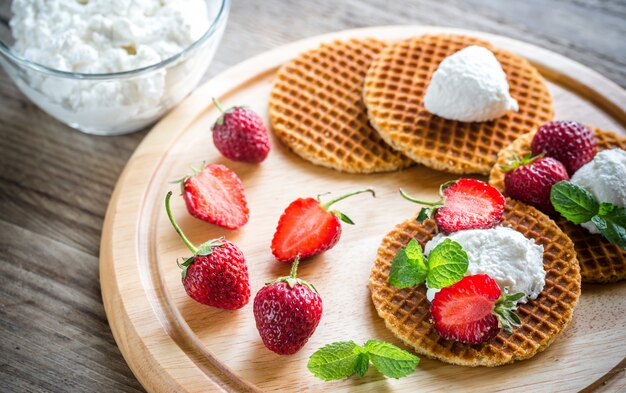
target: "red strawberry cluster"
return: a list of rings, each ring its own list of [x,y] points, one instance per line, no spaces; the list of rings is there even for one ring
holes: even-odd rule
[[[547,214],[554,215],[555,211],[550,201],[550,193],[552,186],[560,181],[567,180],[582,166],[592,160],[596,153],[597,140],[593,132],[585,126],[577,122],[571,121],[552,121],[540,127],[533,138],[531,145],[532,153],[522,158],[514,156],[510,165],[502,167],[505,172],[505,193],[510,197],[521,201],[537,208]]]
[[[352,220],[337,210],[329,210],[332,205],[350,196],[366,192],[374,193],[373,189],[364,189],[341,196],[324,203],[318,198],[299,198],[288,206],[280,218],[271,246],[272,252],[279,262],[293,262],[291,275],[277,279],[267,284],[256,294],[254,302],[254,314],[258,331],[266,347],[279,354],[289,355],[295,353],[304,346],[318,325],[322,314],[322,300],[313,285],[295,277],[299,260],[314,256],[330,249],[339,241],[342,230],[340,220],[353,225]],[[189,241],[175,221],[170,209],[171,191],[166,196],[166,211],[174,229],[193,254],[178,265],[182,270],[182,283],[188,295],[201,304],[231,310],[238,309],[249,303],[250,289],[247,265],[243,253],[235,244],[223,238],[213,239],[197,247]],[[206,165],[180,180],[182,196],[191,215],[207,222],[229,229],[237,229],[248,223],[249,213],[242,183],[236,173],[223,165]],[[270,148],[267,132],[259,115],[245,107],[235,107],[224,111],[215,99],[214,104],[222,113],[212,128],[214,144],[225,157],[235,161],[258,163],[266,158]]]

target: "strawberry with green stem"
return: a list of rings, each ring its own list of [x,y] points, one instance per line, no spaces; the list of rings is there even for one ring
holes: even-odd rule
[[[272,239],[271,250],[276,259],[281,262],[292,262],[299,254],[301,259],[306,259],[331,249],[339,240],[342,232],[341,221],[350,224],[355,224],[348,216],[337,210],[329,210],[332,205],[351,196],[368,192],[375,196],[374,189],[368,188],[348,193],[324,203],[320,201],[321,194],[316,198],[300,198],[292,202],[285,210],[279,220],[276,231]]]
[[[250,296],[250,288],[248,270],[244,255],[235,244],[223,238],[213,239],[197,247],[190,242],[176,222],[171,212],[170,203],[172,192],[166,194],[165,203],[166,213],[171,223],[183,242],[193,254],[177,265],[182,269],[181,277],[183,285],[188,295],[199,303],[215,307],[232,310],[241,308],[248,303]]]
[[[236,161],[251,163],[260,163],[269,155],[270,148],[269,135],[261,117],[250,108],[243,106],[235,106],[224,111],[217,99],[213,98],[213,102],[216,108],[221,112],[220,116],[212,127],[212,135],[215,146],[222,155],[227,158]]]
[[[296,277],[299,260],[297,256],[293,263],[290,275],[268,282],[256,295],[254,301],[254,315],[257,328],[265,346],[277,354],[286,355],[294,354],[302,348],[314,332],[320,321],[322,314],[322,299],[313,285]]]
[[[420,223],[429,218],[434,218],[440,231],[446,234],[461,230],[474,229],[488,229],[494,227],[501,222],[505,204],[505,198],[496,188],[480,180],[462,178],[458,180],[447,182],[440,186],[440,200],[435,202],[425,201],[414,198],[400,189],[400,194],[406,199],[412,202],[428,206],[420,210],[417,219]]]
[[[550,201],[550,193],[553,185],[563,180],[569,180],[569,176],[566,168],[560,161],[550,157],[545,157],[541,154],[533,157],[532,154],[528,154],[521,158],[513,153],[513,161],[507,166],[502,166],[501,169],[506,172],[504,181],[505,185],[505,192],[508,197],[515,199],[535,207],[547,214],[554,215],[555,211]]]

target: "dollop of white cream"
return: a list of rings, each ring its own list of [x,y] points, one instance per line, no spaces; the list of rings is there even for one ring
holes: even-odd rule
[[[522,304],[530,299],[536,299],[544,287],[546,273],[543,266],[543,246],[535,243],[534,239],[528,239],[519,232],[508,227],[499,226],[491,229],[474,229],[455,232],[449,235],[438,234],[425,245],[424,252],[428,256],[432,249],[444,240],[448,238],[460,244],[468,256],[469,264],[466,276],[481,274],[485,274],[494,279],[502,290],[507,286],[510,294],[522,292],[526,295],[517,302]],[[428,300],[432,301],[435,295],[440,290],[428,288],[427,293]]]
[[[424,104],[427,111],[443,118],[465,122],[480,122],[492,120],[502,116],[511,110],[518,111],[518,102],[510,96],[507,78],[500,64],[492,52],[483,47],[474,45],[465,48],[445,58],[439,65],[432,77],[424,98]]]
[[[611,203],[619,207],[626,207],[626,151],[616,148],[612,149],[604,150],[595,155],[593,160],[589,162],[576,171],[570,180],[571,182],[584,188],[592,194],[598,202],[606,202]],[[591,233],[600,233],[596,227],[592,222],[580,224]]]

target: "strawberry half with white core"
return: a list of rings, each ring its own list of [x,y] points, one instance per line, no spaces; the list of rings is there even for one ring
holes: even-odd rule
[[[235,244],[223,238],[214,239],[204,243],[196,248],[186,237],[173,218],[170,207],[170,199],[173,192],[168,192],[165,201],[166,212],[171,223],[182,240],[194,256],[185,259],[183,263],[178,264],[182,271],[182,282],[186,292],[193,299],[202,304],[215,307],[232,310],[241,308],[248,303],[250,296],[250,289],[248,268],[243,254]]]
[[[446,234],[462,230],[473,229],[486,229],[494,227],[501,222],[505,204],[505,198],[497,189],[486,183],[475,179],[461,179],[442,184],[439,192],[441,199],[436,202],[423,201],[410,196],[400,189],[401,195],[407,200],[431,207],[421,209],[416,220],[422,222],[428,218],[434,218],[440,231]]]
[[[516,308],[515,301],[523,297],[523,293],[511,295],[501,291],[495,280],[484,274],[465,277],[461,280],[437,293],[431,305],[430,310],[435,329],[442,338],[470,344],[475,344],[487,341],[497,335],[501,327],[508,333],[512,333],[512,326],[521,326],[521,321],[515,313]]]
[[[299,260],[297,256],[293,263],[290,276],[279,278],[266,284],[256,295],[254,301],[254,314],[257,328],[264,344],[267,348],[278,354],[285,355],[290,355],[295,353],[303,347],[314,332],[320,321],[322,314],[322,300],[314,286],[296,277],[296,273]]]
[[[320,195],[316,198],[300,198],[292,202],[285,210],[279,220],[276,231],[272,240],[271,251],[279,262],[291,262],[299,255],[302,260],[329,250],[339,241],[342,230],[340,220],[349,224],[355,224],[350,218],[338,210],[328,210],[333,204],[351,196],[367,192],[375,196],[374,189],[368,188],[349,193],[324,203],[320,202]]]
[[[213,165],[205,165],[199,170],[193,168],[194,175],[181,178],[181,191],[188,210],[191,215],[202,220],[228,229],[237,229],[246,224],[249,218],[249,213],[242,183],[235,172],[220,163]]]

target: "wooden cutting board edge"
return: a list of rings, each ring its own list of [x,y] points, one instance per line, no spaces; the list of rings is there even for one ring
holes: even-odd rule
[[[211,97],[226,97],[272,71],[298,53],[314,48],[322,42],[353,37],[374,37],[383,39],[434,33],[468,34],[489,40],[497,46],[522,55],[535,65],[546,78],[576,92],[607,112],[622,125],[626,125],[626,91],[596,72],[572,60],[547,50],[502,36],[465,30],[430,26],[388,26],[348,30],[305,39],[261,54],[228,69],[200,87],[156,125],[133,154],[119,179],[110,201],[104,222],[100,256],[100,276],[104,306],[115,340],[133,372],[148,391],[205,391],[209,389],[229,391],[241,390],[252,391],[258,390],[214,359],[208,364],[203,360],[212,356],[199,342],[187,341],[193,335],[167,295],[154,285],[159,275],[135,264],[132,270],[120,270],[116,263],[115,246],[131,249],[135,252],[146,252],[150,247],[146,244],[137,244],[138,227],[121,227],[117,224],[121,214],[125,221],[140,222],[140,213],[152,210],[141,201],[152,200],[147,198],[149,181],[137,175],[137,171],[155,174],[154,169],[160,167],[162,152],[174,144],[204,111],[210,108]],[[626,359],[590,386],[598,386],[619,372]],[[162,368],[162,357],[175,360],[175,367]],[[139,275],[143,290],[138,292],[132,285]],[[140,315],[147,303],[152,309],[153,315]],[[155,319],[164,328],[159,331],[151,331]],[[126,190],[124,202],[118,200],[122,190]],[[138,264],[143,259],[137,255]],[[175,134],[171,130],[183,130]]]

